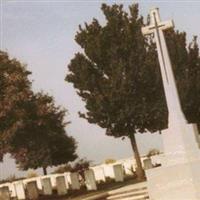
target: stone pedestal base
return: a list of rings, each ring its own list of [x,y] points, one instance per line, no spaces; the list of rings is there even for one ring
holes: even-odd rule
[[[199,200],[200,198],[200,161],[194,161],[194,162],[177,165],[164,167],[160,167],[152,169],[150,169],[146,171],[146,175],[148,180],[148,189],[149,195],[151,200]]]
[[[179,124],[175,126],[172,126],[168,129],[164,131],[162,136],[163,138],[164,149],[165,155],[163,156],[161,164],[162,166],[157,168],[153,168],[146,171],[149,195],[151,200],[200,200],[200,154],[199,145],[197,137],[198,132],[195,124]]]

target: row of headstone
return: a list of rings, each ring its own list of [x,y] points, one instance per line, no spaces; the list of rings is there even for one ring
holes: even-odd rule
[[[10,183],[1,184],[0,187],[0,200],[9,200],[12,198],[20,200],[30,199],[31,200],[38,199],[38,198],[40,194],[45,195],[52,195],[53,193],[53,189],[56,189],[58,195],[66,195],[68,191],[68,189],[75,190],[79,190],[80,188],[79,177],[77,173],[66,173],[62,174],[54,174],[40,177],[36,177],[28,179],[17,181]]]
[[[80,187],[80,182],[78,173],[72,173],[68,172],[61,174],[54,174],[22,180],[20,181],[16,181],[12,183],[7,183],[0,185],[0,199],[7,200],[7,199],[16,198],[19,200],[24,200],[27,196],[29,200],[30,199],[37,199],[40,194],[45,195],[52,195],[55,188],[58,195],[66,195],[68,192],[68,190],[79,190],[81,186]],[[126,174],[130,174],[133,173],[133,161],[131,164],[131,160],[124,160],[121,163],[107,164],[96,166],[84,171],[85,183],[87,190],[97,190],[97,185],[102,182],[106,182],[107,178],[113,179],[117,182],[123,182]],[[147,158],[143,159],[143,169],[148,169],[152,168],[152,164],[151,159]]]

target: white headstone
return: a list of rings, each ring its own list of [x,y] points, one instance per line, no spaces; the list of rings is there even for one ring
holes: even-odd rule
[[[35,177],[31,178],[25,179],[24,178],[23,183],[26,187],[26,185],[28,182],[36,181],[37,187],[39,190],[42,190],[41,177]]]
[[[85,179],[85,183],[88,191],[89,190],[97,190],[97,188],[95,178],[94,173],[92,169],[87,169],[89,170],[85,170],[84,173]]]
[[[7,186],[8,187],[10,192],[11,198],[15,198],[16,197],[16,193],[15,188],[13,184],[14,183],[3,183],[5,184],[1,184],[0,187],[4,187]]]
[[[124,159],[119,162],[122,164],[126,175],[133,175],[134,172],[136,167],[135,160],[132,158],[128,158],[130,159]]]
[[[10,199],[10,194],[9,187],[7,186],[2,186],[4,187],[0,187],[0,200],[10,200],[11,198]]]
[[[104,170],[105,176],[108,178],[114,179],[115,177],[114,170],[113,169],[113,165],[111,164],[103,164],[102,166]]]
[[[14,182],[15,189],[17,198],[19,199],[17,200],[25,200],[26,199],[24,186],[22,181],[16,181],[18,182]]]
[[[68,183],[70,187],[70,189],[75,190],[79,190],[80,188],[79,176],[78,173],[74,172],[72,173],[68,172],[70,173],[65,173],[65,175],[68,181]]]
[[[99,166],[94,166],[96,167],[91,167],[91,169],[92,169],[94,173],[95,179],[97,182],[106,182],[106,180],[103,167]]]
[[[163,160],[165,156],[164,154],[160,154],[152,156],[151,157],[152,163],[154,166],[158,165],[162,165],[163,161]]]
[[[147,170],[153,168],[153,164],[152,163],[151,158],[147,158],[143,160],[144,170]]]
[[[61,176],[57,176],[56,179],[56,183],[57,187],[56,185],[58,195],[66,195],[67,193],[67,188],[65,180],[65,178],[62,174]]]
[[[41,177],[42,179],[45,178],[50,178],[51,184],[53,189],[56,188],[56,177],[61,175],[59,174],[49,174],[51,175],[46,175]]]
[[[28,182],[26,185],[26,188],[28,199],[33,200],[37,200],[39,196],[39,192],[37,186],[37,182],[35,181],[30,181],[32,182]]]
[[[41,181],[42,183],[42,187],[43,195],[52,195],[53,193],[52,188],[51,181],[49,177],[45,177],[47,178],[42,178]]]
[[[113,168],[115,180],[117,182],[123,182],[124,180],[124,173],[123,166],[120,164],[117,164],[113,165]]]
[[[162,166],[157,168],[151,169],[146,171],[148,183],[148,188],[150,199],[159,200],[166,200],[170,199],[183,200],[198,200],[200,197],[200,189],[199,185],[200,181],[200,155],[199,146],[197,137],[198,133],[197,128],[195,124],[188,124],[182,111],[172,67],[163,31],[173,26],[173,21],[161,22],[158,9],[153,9],[150,13],[150,20],[151,18],[150,26],[142,28],[142,32],[145,34],[153,33],[155,38],[157,49],[161,72],[165,94],[168,110],[168,128],[162,132],[163,143],[165,156],[162,160]]]

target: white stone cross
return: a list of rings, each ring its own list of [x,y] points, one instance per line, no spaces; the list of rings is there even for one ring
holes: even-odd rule
[[[165,30],[174,27],[173,21],[172,20],[163,22],[161,21],[158,8],[157,8],[150,10],[150,25],[142,28],[142,32],[144,35],[151,34],[152,34],[153,32],[156,43],[157,50],[160,66],[161,72],[164,88],[165,94],[168,110],[168,126],[173,125],[179,123],[186,123],[186,120],[181,108],[181,106],[178,94],[175,80],[173,72],[171,63],[168,52],[166,43],[163,32]]]

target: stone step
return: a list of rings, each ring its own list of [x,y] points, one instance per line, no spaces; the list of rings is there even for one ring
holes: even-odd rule
[[[112,195],[116,195],[130,192],[137,192],[135,193],[139,192],[143,192],[143,191],[147,192],[147,187],[143,187],[139,188],[128,188],[121,190],[122,189],[117,189],[113,191],[112,191],[108,194]]]
[[[150,197],[146,194],[147,195],[142,195],[134,196],[130,195],[118,197],[113,197],[112,200],[144,200],[148,200],[149,198]],[[110,200],[112,199],[109,199],[109,197],[108,196],[107,200]]]
[[[133,197],[121,198],[124,200],[149,200],[149,197],[147,196],[143,196],[145,197],[139,197],[135,198],[137,197]]]
[[[132,191],[126,192],[115,194],[113,194],[109,197],[107,199],[111,200],[119,198],[120,199],[124,198],[122,197],[127,197],[131,196],[132,197],[144,195],[148,195],[148,194],[147,190],[139,190],[137,191]]]

